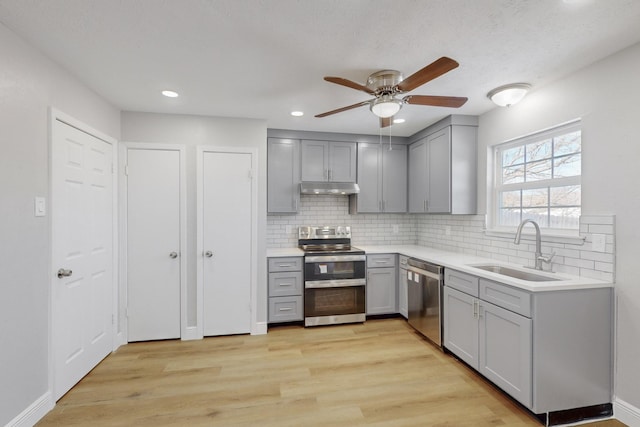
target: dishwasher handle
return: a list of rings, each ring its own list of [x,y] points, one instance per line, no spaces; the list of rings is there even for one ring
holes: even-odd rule
[[[419,275],[426,276],[426,277],[440,281],[443,279],[442,274],[438,274],[434,273],[411,266],[407,266],[407,270],[410,271]]]

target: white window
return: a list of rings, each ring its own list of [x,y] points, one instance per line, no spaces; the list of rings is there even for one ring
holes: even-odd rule
[[[495,160],[496,170],[494,194],[493,224],[496,229],[510,229],[517,226],[523,219],[531,219],[537,222],[541,227],[556,231],[578,231],[581,210],[581,122],[573,122],[555,128],[495,146]]]

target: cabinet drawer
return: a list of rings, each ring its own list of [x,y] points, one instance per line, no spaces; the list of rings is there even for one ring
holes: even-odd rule
[[[303,320],[303,300],[302,296],[285,296],[281,297],[269,297],[269,305],[268,322],[271,323],[295,321]]]
[[[483,300],[489,302],[513,312],[517,313],[529,318],[531,317],[531,293],[505,285],[484,279],[480,279],[480,292],[479,297]]]
[[[283,272],[269,273],[269,286],[268,297],[280,296],[302,295],[303,283],[303,277],[302,272]]]
[[[302,265],[303,257],[282,257],[280,258],[269,258],[268,262],[268,266],[269,272],[292,271],[302,271]]]
[[[479,280],[477,277],[464,273],[454,270],[445,269],[445,285],[466,293],[473,296],[478,297],[479,293]]]
[[[376,254],[372,255],[367,255],[367,268],[390,267],[395,267],[396,263],[396,254]]]

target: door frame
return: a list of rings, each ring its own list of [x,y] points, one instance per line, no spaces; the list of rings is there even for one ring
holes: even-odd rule
[[[128,236],[127,232],[128,216],[127,212],[128,206],[127,200],[128,194],[127,157],[127,149],[176,151],[180,154],[179,212],[180,220],[179,228],[180,238],[179,246],[180,256],[180,331],[182,340],[196,339],[193,328],[188,328],[187,289],[188,249],[187,244],[187,183],[186,160],[186,146],[182,144],[148,143],[141,142],[121,142],[119,152],[120,166],[119,170],[120,184],[118,193],[120,198],[120,215],[121,221],[119,230],[120,242],[120,258],[119,283],[120,288],[119,315],[121,316],[119,320],[122,325],[121,331],[123,335],[124,343],[128,343],[128,318],[127,314],[128,306],[128,289],[127,248]]]
[[[204,301],[203,258],[204,244],[203,239],[204,219],[202,213],[204,202],[204,191],[202,183],[203,177],[203,162],[205,153],[226,153],[251,154],[251,240],[250,259],[248,263],[251,269],[250,292],[250,307],[251,311],[250,330],[252,335],[264,333],[258,324],[257,317],[257,302],[258,232],[258,184],[257,179],[259,171],[258,154],[258,148],[203,145],[196,147],[196,163],[197,223],[197,236],[196,253],[197,275],[197,330],[200,338],[204,338]]]
[[[112,154],[111,158],[112,166],[112,266],[113,270],[112,279],[112,352],[123,344],[116,316],[118,309],[118,272],[119,268],[118,215],[118,174],[114,171],[118,170],[118,140],[55,108],[49,107],[48,140],[48,193],[49,205],[47,214],[48,228],[49,252],[48,269],[50,276],[48,283],[49,301],[48,350],[48,363],[49,367],[48,380],[48,390],[53,400],[55,376],[54,344],[53,340],[54,332],[54,294],[52,290],[57,281],[53,263],[54,254],[53,237],[53,217],[51,209],[54,205],[53,194],[53,138],[56,121],[60,122],[86,133],[112,146]]]

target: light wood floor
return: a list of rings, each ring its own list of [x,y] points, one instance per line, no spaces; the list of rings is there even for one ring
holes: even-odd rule
[[[468,368],[422,339],[401,319],[384,319],[358,324],[305,329],[297,326],[272,328],[267,335],[218,337],[197,341],[168,341],[129,344],[108,357],[58,402],[56,407],[37,426],[296,426],[540,426],[540,423]],[[593,427],[611,427],[624,425],[613,421],[589,424]]]

